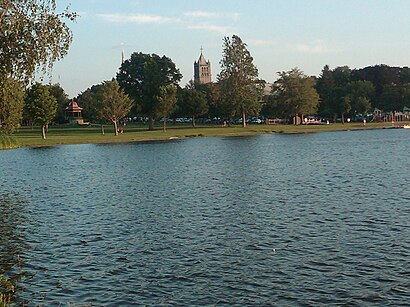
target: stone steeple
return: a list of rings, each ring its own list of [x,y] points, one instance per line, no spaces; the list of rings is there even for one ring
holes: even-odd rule
[[[194,62],[194,79],[195,81],[201,83],[199,84],[211,83],[211,64],[209,60],[207,62],[205,59],[202,52],[202,47],[200,56],[198,60]]]

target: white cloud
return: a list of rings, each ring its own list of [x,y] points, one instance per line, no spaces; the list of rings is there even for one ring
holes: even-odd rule
[[[188,17],[197,18],[219,18],[230,19],[234,21],[236,21],[239,19],[240,15],[239,13],[221,13],[217,12],[201,11],[189,11],[191,12],[186,12],[185,11],[184,16]]]
[[[269,40],[255,39],[249,39],[248,41],[247,39],[247,44],[250,45],[262,46],[267,45],[272,45],[273,43],[273,42]]]
[[[324,43],[326,42],[320,41],[316,41],[315,43],[311,44],[299,44],[295,47],[296,51],[300,53],[311,54],[323,54],[332,53],[340,51],[339,49],[332,46],[329,46]]]
[[[139,14],[133,15],[111,14],[99,14],[96,16],[100,17],[109,22],[120,23],[129,23],[152,24],[158,24],[173,23],[177,23],[181,22],[179,18],[171,18],[163,16],[155,15],[149,15]]]
[[[237,21],[239,19],[240,15],[240,13],[231,13],[227,14],[228,17],[235,21]]]
[[[226,27],[213,24],[204,23],[200,23],[202,24],[190,25],[189,24],[188,29],[200,30],[204,30],[224,34],[230,33],[230,30]]]
[[[215,18],[220,16],[220,14],[219,13],[203,11],[190,11],[192,12],[188,12],[184,13],[184,16],[190,17],[205,18]]]

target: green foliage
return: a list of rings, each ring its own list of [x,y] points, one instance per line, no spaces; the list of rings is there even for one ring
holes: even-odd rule
[[[228,116],[242,116],[243,120],[243,125],[246,126],[246,114],[258,114],[261,107],[260,100],[262,93],[257,80],[258,74],[258,70],[253,63],[253,59],[246,47],[248,46],[243,42],[239,36],[233,35],[232,40],[228,37],[224,37],[224,44],[223,57],[221,61],[221,71],[218,76],[218,80],[221,88],[221,97],[224,103],[227,107]]]
[[[364,114],[371,109],[370,99],[373,95],[375,91],[375,87],[373,85],[370,81],[364,81],[361,80],[357,81],[352,81],[346,85],[346,90],[350,105],[352,110],[355,115],[357,113]]]
[[[159,103],[158,106],[161,111],[163,115],[164,123],[163,130],[166,131],[166,121],[167,115],[174,111],[176,107],[177,95],[177,89],[175,85],[169,84],[170,85],[161,86],[160,89],[160,93],[157,99]]]
[[[161,57],[155,54],[150,55],[141,53],[133,53],[130,58],[123,63],[117,76],[117,80],[124,91],[136,103],[140,105],[142,113],[150,117],[150,129],[153,129],[153,121],[164,113],[158,97],[161,97],[161,87],[169,85],[177,85],[182,76],[171,59],[165,56]]]
[[[55,97],[51,94],[48,86],[36,83],[28,90],[26,98],[26,107],[28,111],[34,121],[43,125],[51,123],[55,116],[57,111],[57,101]]]
[[[388,111],[395,110],[401,110],[405,107],[410,107],[410,82],[402,85],[398,84],[385,85],[383,92],[380,97],[380,103],[379,107],[383,109]]]
[[[218,117],[225,113],[227,113],[222,110],[223,104],[221,104],[221,99],[220,88],[219,84],[215,83],[209,83],[205,84],[195,84],[195,88],[201,92],[205,95],[208,107],[208,111],[207,112],[210,117]]]
[[[0,149],[10,149],[19,147],[19,144],[15,138],[11,135],[0,133]]]
[[[37,67],[41,67],[43,72],[52,67],[53,63],[66,55],[72,40],[72,34],[64,21],[66,19],[74,20],[77,15],[66,10],[61,13],[56,13],[56,0],[6,0],[0,2],[0,75],[5,76],[12,76],[18,79],[24,79],[26,80],[32,76]]]
[[[82,113],[84,118],[93,122],[103,123],[105,119],[104,117],[102,103],[101,90],[102,84],[97,84],[99,85],[94,85],[90,88],[89,88],[78,96],[77,96],[76,100],[79,105],[84,109]]]
[[[195,126],[195,118],[208,112],[209,108],[206,93],[197,89],[197,85],[192,81],[182,90],[180,97],[178,101],[180,113],[191,116],[193,120],[192,121],[193,126]]]
[[[116,80],[102,82],[100,89],[101,104],[99,105],[101,109],[97,111],[107,120],[113,123],[115,128],[115,135],[119,134],[118,133],[118,121],[125,116],[126,116],[131,109],[132,105],[132,101],[122,90]]]
[[[33,121],[38,123],[42,125],[42,136],[45,140],[45,131],[47,127],[55,117],[57,110],[57,101],[55,97],[51,95],[49,87],[45,85],[39,83],[35,83],[27,92],[25,108],[28,115]]]
[[[272,96],[276,109],[281,109],[281,115],[288,117],[293,115],[304,114],[313,114],[317,111],[319,100],[319,96],[315,88],[314,89],[315,82],[314,78],[307,76],[297,68],[291,70],[286,72],[279,72],[279,79],[274,84],[272,91]]]
[[[331,98],[332,96],[332,92],[336,85],[333,75],[333,73],[330,69],[328,65],[325,65],[316,83],[316,89],[320,97],[319,112],[322,115],[327,117],[333,115],[334,112]]]
[[[9,133],[13,132],[19,127],[21,122],[24,103],[24,95],[25,93],[22,84],[18,81],[14,79],[10,78],[0,78],[0,131],[3,131]]]
[[[55,84],[51,85],[48,85],[51,96],[52,95],[56,98],[57,104],[57,112],[55,117],[55,121],[59,123],[63,123],[66,121],[65,118],[65,110],[69,103],[68,95],[66,94],[64,90],[60,85],[61,84]]]

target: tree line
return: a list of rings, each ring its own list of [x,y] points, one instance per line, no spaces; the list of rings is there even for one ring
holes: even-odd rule
[[[198,117],[218,118],[223,119],[240,118],[244,128],[250,116],[259,116],[296,119],[308,115],[316,115],[336,121],[339,117],[344,122],[345,117],[359,118],[375,108],[388,112],[399,111],[410,104],[410,69],[406,67],[390,67],[386,65],[378,65],[353,70],[346,66],[331,69],[326,64],[318,77],[309,76],[297,68],[286,71],[278,72],[277,80],[268,89],[265,81],[260,79],[257,68],[245,42],[237,34],[223,39],[222,58],[220,62],[221,70],[215,83],[201,84],[191,81],[182,88],[178,85],[183,76],[170,57],[134,52],[129,59],[125,60],[112,80],[102,82],[87,89],[75,98],[79,105],[84,108],[83,115],[87,120],[101,124],[102,132],[105,123],[113,123],[115,133],[118,133],[118,122],[125,117],[142,116],[148,118],[148,129],[154,129],[154,123],[162,118],[165,131],[168,117],[191,116],[193,127]],[[61,13],[56,12],[55,1],[35,0],[11,0],[1,2],[0,47],[0,131],[13,133],[22,123],[31,124],[36,123],[42,125],[42,137],[45,138],[48,125],[53,122],[64,123],[65,117],[64,112],[69,100],[60,85],[29,84],[36,70],[47,73],[54,62],[66,55],[73,36],[66,24],[66,20],[75,20],[76,14],[66,10]]]

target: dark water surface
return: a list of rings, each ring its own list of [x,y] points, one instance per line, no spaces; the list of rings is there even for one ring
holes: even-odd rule
[[[317,306],[321,305],[372,306],[410,306],[410,131],[402,130],[354,131],[300,135],[266,135],[242,138],[209,138],[167,142],[100,145],[76,145],[35,149],[20,149],[0,152],[0,274],[18,280],[18,304],[49,306],[68,303],[111,306],[126,305],[236,305]]]

